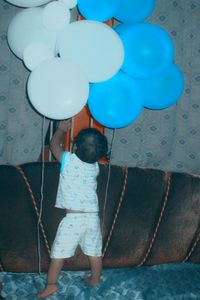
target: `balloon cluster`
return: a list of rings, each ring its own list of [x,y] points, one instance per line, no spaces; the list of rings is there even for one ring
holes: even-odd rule
[[[174,104],[181,96],[184,85],[183,75],[179,68],[173,63],[174,55],[174,47],[171,39],[167,32],[157,25],[142,22],[151,14],[155,7],[157,0],[78,0],[78,9],[87,20],[70,22],[70,9],[77,5],[77,0],[60,0],[56,1],[44,0],[6,0],[12,4],[27,8],[18,13],[11,22],[8,29],[8,42],[11,49],[17,57],[23,60],[25,65],[31,72],[28,81],[27,87],[29,98],[34,107],[42,114],[51,119],[65,119],[75,115],[88,103],[89,110],[95,119],[104,126],[112,128],[124,127],[132,123],[140,114],[144,106],[151,109],[162,109]],[[113,17],[123,23],[113,29],[103,23]],[[36,6],[47,4],[41,7]]]

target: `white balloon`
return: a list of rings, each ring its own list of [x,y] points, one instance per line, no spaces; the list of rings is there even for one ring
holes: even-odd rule
[[[70,12],[63,3],[57,1],[53,1],[44,7],[43,16],[43,25],[49,30],[62,30],[70,21]]]
[[[42,63],[35,69],[31,73],[29,77],[27,87],[29,98],[31,102],[38,112],[47,117],[53,119],[64,119],[69,118],[80,112],[85,105],[86,104],[89,92],[89,84],[84,75],[77,66],[69,61],[58,58],[53,58]]]
[[[43,8],[37,7],[35,8],[28,8],[21,11],[13,18],[8,28],[7,39],[8,37],[8,43],[11,49],[15,55],[22,59],[23,59],[23,54],[24,50],[30,43],[39,42],[44,43],[56,54],[55,46],[57,37],[57,32],[48,30],[43,26],[42,22]]]
[[[42,5],[47,3],[51,0],[5,0],[8,2],[14,5],[21,7],[34,7]]]
[[[24,63],[29,70],[33,70],[35,68],[41,63],[46,60],[54,57],[54,54],[52,50],[45,44],[35,42],[37,43],[32,43],[28,45],[25,49],[23,53],[23,59]]]
[[[62,31],[58,37],[57,44],[57,48],[59,53],[62,58],[66,58],[75,63],[78,64],[85,73],[87,77],[90,82],[98,82],[107,80],[115,75],[119,70],[123,62],[124,58],[124,50],[123,45],[120,38],[116,32],[111,28],[103,23],[95,21],[87,20],[80,21],[74,22],[66,26],[66,28]]]
[[[75,7],[76,6],[78,1],[76,0],[60,0],[60,2],[62,2],[67,5],[67,7],[71,9]]]

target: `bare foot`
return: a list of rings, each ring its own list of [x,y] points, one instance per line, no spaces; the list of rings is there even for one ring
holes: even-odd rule
[[[89,285],[94,287],[98,285],[99,284],[99,280],[91,278],[93,277],[91,276],[87,277],[83,277],[84,282]]]
[[[46,288],[37,294],[38,299],[39,298],[43,298],[47,297],[52,294],[56,292],[57,291],[57,287],[56,284],[47,284]]]

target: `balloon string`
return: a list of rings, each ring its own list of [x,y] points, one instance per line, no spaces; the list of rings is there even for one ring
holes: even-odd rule
[[[38,250],[37,248],[38,256],[38,268],[40,276],[41,274],[41,250],[40,233],[40,225],[42,214],[43,205],[44,193],[43,194],[44,186],[44,164],[45,146],[45,137],[44,133],[45,121],[45,117],[43,117],[42,128],[42,167],[41,180],[40,203],[39,213],[37,225],[37,244]]]
[[[109,157],[108,172],[106,187],[105,192],[104,204],[103,208],[102,223],[102,233],[104,232],[105,220],[105,214],[107,202],[108,194],[108,190],[110,181],[111,167],[111,157],[113,145],[115,134],[116,129],[113,129],[112,133],[112,137],[110,147]]]

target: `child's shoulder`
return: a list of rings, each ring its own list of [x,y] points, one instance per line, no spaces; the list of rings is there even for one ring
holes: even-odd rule
[[[72,155],[72,153],[67,151],[64,151],[62,155],[61,164],[61,171],[60,169],[61,173],[62,173],[65,167],[67,161],[70,160],[70,159]]]

